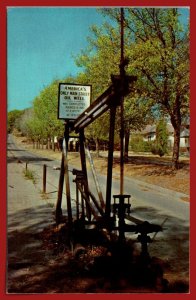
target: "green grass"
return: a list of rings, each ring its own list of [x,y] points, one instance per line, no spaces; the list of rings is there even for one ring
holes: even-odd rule
[[[29,169],[26,169],[22,172],[24,173],[24,177],[29,180],[32,180],[35,185],[36,183],[36,181],[35,172]]]

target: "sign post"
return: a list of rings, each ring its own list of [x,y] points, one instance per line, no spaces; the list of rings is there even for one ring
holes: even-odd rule
[[[62,212],[61,205],[62,201],[63,185],[64,179],[65,181],[66,193],[67,203],[68,223],[71,229],[72,225],[72,214],[71,199],[69,178],[68,167],[68,163],[67,156],[68,152],[69,132],[71,126],[74,120],[81,114],[90,106],[91,98],[91,93],[92,85],[84,85],[64,83],[59,83],[58,106],[58,119],[61,119],[65,121],[64,144],[62,155],[61,169],[59,181],[58,197],[56,207],[56,220],[57,226],[61,221]]]

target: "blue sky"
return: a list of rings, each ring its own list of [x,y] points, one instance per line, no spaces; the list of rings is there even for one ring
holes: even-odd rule
[[[31,106],[34,98],[39,95],[40,91],[46,86],[56,79],[62,79],[70,75],[76,75],[80,70],[75,66],[74,58],[87,44],[87,37],[90,33],[89,27],[93,24],[101,24],[105,20],[103,16],[97,12],[96,8],[81,8],[77,7],[73,8],[65,7],[58,8],[52,7],[31,7],[8,8],[7,15],[7,29],[8,73],[8,111],[15,109],[23,109]],[[186,18],[188,14],[188,9],[185,14]]]
[[[8,92],[8,110],[17,109],[22,109],[31,106],[32,101],[46,85],[50,84],[55,79],[62,79],[70,75],[76,75],[79,69],[75,65],[73,56],[79,54],[81,49],[85,48],[87,44],[86,38],[90,32],[89,27],[93,24],[101,24],[104,18],[93,8],[37,8],[24,8],[9,8],[8,11]]]

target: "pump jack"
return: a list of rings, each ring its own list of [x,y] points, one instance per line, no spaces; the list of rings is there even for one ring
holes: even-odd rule
[[[56,208],[56,222],[58,225],[61,221],[62,184],[65,176],[66,187],[67,215],[68,224],[71,232],[75,229],[76,222],[80,222],[83,229],[87,225],[92,224],[97,227],[106,229],[110,232],[114,231],[118,231],[118,240],[121,244],[125,242],[125,232],[131,232],[138,233],[138,240],[141,244],[141,255],[146,258],[149,257],[147,244],[152,241],[148,234],[153,232],[157,232],[162,230],[161,226],[139,220],[131,216],[131,212],[130,195],[123,194],[123,141],[124,135],[123,126],[123,103],[124,97],[133,91],[135,82],[138,78],[135,76],[127,76],[124,69],[128,61],[124,59],[123,48],[123,10],[121,10],[121,52],[120,75],[111,75],[111,80],[112,84],[75,120],[65,122],[64,147],[62,155],[61,169],[59,181],[59,190]],[[99,188],[98,194],[98,201],[90,190],[88,180],[85,151],[90,155],[87,145],[84,133],[84,129],[99,117],[107,111],[109,111],[110,115],[109,142],[107,171],[106,194],[105,200]],[[68,143],[71,131],[74,131],[78,134],[81,163],[81,169],[72,171],[75,176],[74,181],[76,185],[76,215],[73,216],[72,204],[71,200],[70,191],[67,154],[68,154]],[[117,195],[113,195],[113,204],[112,201],[112,173],[113,163],[114,141],[114,135],[117,106],[121,106],[121,158],[120,160],[121,172],[120,193]],[[126,224],[125,219],[132,221],[133,225]],[[117,217],[119,221],[117,227],[115,223]],[[98,187],[95,176],[96,187]]]

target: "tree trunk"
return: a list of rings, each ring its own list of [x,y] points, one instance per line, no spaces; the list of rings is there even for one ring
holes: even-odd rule
[[[181,114],[180,109],[179,96],[177,96],[176,99],[175,104],[172,115],[170,115],[172,124],[174,129],[174,144],[173,148],[172,165],[173,169],[178,169],[179,165],[179,159],[180,143],[180,139],[181,121]]]
[[[43,151],[44,147],[44,139],[42,137],[41,142],[41,148]]]
[[[54,136],[53,138],[52,136],[52,150],[55,151]]]
[[[47,149],[50,150],[51,148],[51,139],[52,138],[48,137],[47,142]]]
[[[172,165],[174,169],[178,169],[179,165],[179,159],[180,143],[180,127],[175,127],[174,130],[174,141],[173,152],[172,161]]]
[[[128,162],[128,158],[129,146],[130,130],[125,130],[125,142],[124,157],[124,161],[127,162]]]
[[[97,157],[99,157],[99,141],[97,137],[96,142],[96,149]]]

